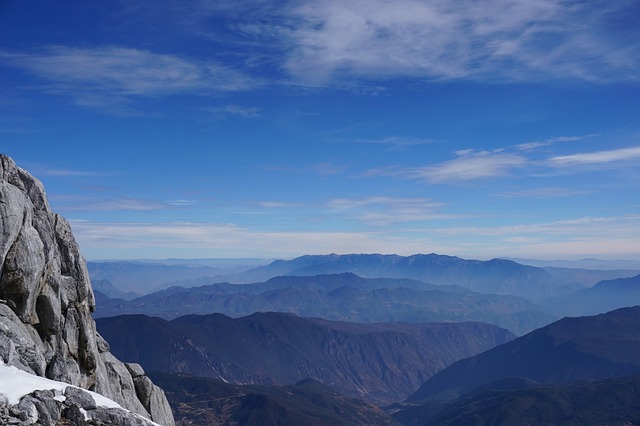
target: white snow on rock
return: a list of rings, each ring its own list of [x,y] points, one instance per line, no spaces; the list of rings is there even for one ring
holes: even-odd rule
[[[67,387],[76,387],[66,383],[52,380],[25,372],[13,366],[9,366],[0,361],[0,393],[6,396],[9,405],[16,405],[20,402],[21,398],[37,390],[52,390],[56,395],[55,399],[62,401],[64,400],[64,393]],[[79,388],[92,396],[97,406],[107,408],[116,408],[128,411],[112,400],[94,392]],[[150,424],[159,425],[145,418]]]

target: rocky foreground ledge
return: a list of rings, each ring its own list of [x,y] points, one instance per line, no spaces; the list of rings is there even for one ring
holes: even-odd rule
[[[109,352],[109,345],[97,332],[91,313],[95,308],[95,301],[86,266],[67,220],[51,211],[42,183],[16,165],[12,159],[0,154],[0,361],[30,374],[95,392],[113,401],[126,410],[165,426],[174,426],[173,416],[163,391],[152,383],[139,366],[123,364]],[[0,414],[13,413],[20,405],[3,404],[0,396]],[[26,424],[34,418],[19,414],[17,418],[25,417]],[[33,395],[23,397],[39,399]]]

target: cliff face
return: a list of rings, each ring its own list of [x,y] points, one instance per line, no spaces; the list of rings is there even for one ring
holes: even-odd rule
[[[163,391],[151,383],[139,366],[123,364],[111,354],[107,342],[97,333],[91,313],[96,307],[85,263],[67,221],[51,211],[42,184],[27,172],[19,167],[8,157],[0,154],[0,356],[5,363],[30,373],[97,392],[115,401],[125,408],[164,425],[173,425],[174,421]]]

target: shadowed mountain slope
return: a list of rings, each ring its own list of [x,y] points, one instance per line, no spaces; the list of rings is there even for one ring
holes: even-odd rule
[[[456,362],[431,378],[406,401],[413,402],[432,400],[452,399],[479,386],[510,377],[521,377],[541,383],[566,383],[582,380],[595,380],[640,373],[640,307],[622,309],[591,317],[566,318],[476,356]]]
[[[163,386],[174,411],[177,426],[214,424],[293,425],[322,426],[375,425],[385,426],[400,425],[395,420],[378,407],[353,398],[349,398],[336,393],[330,388],[312,379],[305,379],[293,385],[281,386],[240,385],[226,383],[220,380],[164,373],[153,373],[152,378]]]
[[[427,405],[413,406],[394,414],[394,418],[405,425],[446,426],[455,425],[480,426],[496,424],[515,425],[559,425],[574,426],[631,425],[640,424],[640,376],[632,376],[591,382],[581,382],[559,385],[542,385],[521,381],[522,389],[501,389],[501,383],[487,385],[483,390],[469,394],[450,404],[445,404],[438,409]]]
[[[506,330],[483,323],[395,324],[361,324],[302,318],[290,314],[272,313],[262,313],[236,319],[219,314],[202,316],[192,315],[178,318],[171,321],[139,315],[105,318],[96,320],[101,333],[108,340],[114,353],[126,360],[139,363],[147,370],[154,371],[183,373],[196,376],[218,378],[232,383],[278,385],[292,384],[309,377],[331,386],[339,392],[375,403],[386,403],[406,398],[431,376],[456,360],[476,354],[512,339],[513,335]]]

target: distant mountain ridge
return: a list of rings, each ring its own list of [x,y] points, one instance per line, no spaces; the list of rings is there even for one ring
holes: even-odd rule
[[[289,260],[277,260],[268,265],[255,268],[245,272],[226,277],[230,282],[243,283],[264,281],[275,276],[289,275],[304,276],[350,272],[366,278],[409,278],[440,285],[457,285],[480,293],[517,295],[535,301],[554,296],[564,295],[576,290],[576,286],[567,286],[565,282],[541,268],[523,265],[505,259],[495,259],[486,261],[462,259],[458,257],[434,254],[418,254],[410,256],[371,254],[349,254],[343,255],[331,254],[329,255],[308,255]]]
[[[556,319],[527,300],[514,296],[504,296],[475,293],[458,286],[439,286],[411,279],[363,278],[351,273],[308,276],[286,276],[273,278],[263,283],[247,284],[232,284],[224,283],[188,288],[174,287],[130,301],[108,299],[96,292],[97,309],[94,318],[118,315],[140,313],[170,319],[189,314],[207,314],[216,312],[235,317],[266,311],[287,312],[306,317],[318,317],[332,320],[358,322],[399,322],[479,321],[491,323],[521,334],[547,324]]]
[[[640,373],[640,305],[589,317],[566,318],[476,356],[456,362],[431,378],[406,401],[413,402],[454,398],[477,387],[510,377],[520,377],[546,384],[560,384],[583,380],[596,380]]]
[[[429,377],[456,360],[478,353],[510,340],[514,337],[512,333],[488,324],[476,323],[404,324],[361,324],[304,318],[282,313],[259,313],[236,319],[219,314],[185,316],[170,321],[139,315],[128,315],[95,320],[99,330],[109,343],[113,352],[127,361],[140,363],[146,370],[189,374],[195,376],[217,378],[234,383],[279,385],[295,383],[304,378],[313,378],[332,387],[341,393],[376,403],[389,403],[408,396]]]
[[[567,315],[575,316],[584,315],[593,315],[603,313],[621,307],[627,306],[640,305],[640,275],[629,278],[622,278],[602,281],[591,287],[563,297],[558,298],[554,298],[544,301],[543,305],[553,311]]]

